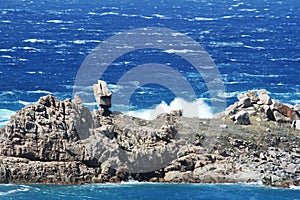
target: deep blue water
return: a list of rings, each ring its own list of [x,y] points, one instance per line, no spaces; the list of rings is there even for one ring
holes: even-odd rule
[[[213,200],[217,199],[232,200],[232,199],[239,200],[275,200],[296,200],[300,199],[300,194],[299,189],[281,189],[269,188],[256,185],[245,185],[241,184],[229,185],[195,184],[103,184],[81,185],[74,185],[70,186],[66,185],[37,185],[0,185],[0,198],[5,200],[10,199],[18,200],[25,199],[66,199],[64,200],[73,199],[99,199],[103,200],[110,199],[128,199],[132,200],[151,199],[155,200],[159,199],[170,200],[194,200],[198,199]]]
[[[208,53],[215,63],[221,75],[225,88],[225,93],[219,95],[226,97],[227,106],[235,101],[237,93],[253,89],[265,88],[270,92],[271,97],[293,105],[300,102],[300,86],[299,81],[300,65],[300,28],[299,24],[300,10],[300,2],[293,0],[280,1],[262,0],[216,0],[212,1],[184,0],[145,1],[133,0],[116,0],[101,1],[93,0],[85,2],[75,0],[69,1],[58,1],[42,0],[22,1],[0,1],[0,123],[4,124],[15,111],[23,107],[29,103],[37,101],[39,97],[51,93],[62,99],[72,97],[73,87],[77,72],[87,55],[99,44],[114,35],[134,28],[155,27],[167,28],[184,34],[199,43]],[[201,76],[193,71],[191,66],[183,59],[171,53],[145,50],[131,52],[115,60],[101,78],[108,82],[113,89],[120,76],[137,65],[148,63],[159,63],[168,65],[179,71],[190,84],[197,96],[205,101],[209,106],[211,100],[206,85]],[[163,100],[169,104],[176,96],[167,88],[153,84],[149,84],[136,90],[131,99],[130,110],[147,109]]]

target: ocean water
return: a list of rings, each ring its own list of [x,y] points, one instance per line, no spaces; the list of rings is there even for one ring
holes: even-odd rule
[[[66,199],[100,199],[104,200],[109,199],[128,199],[132,200],[151,199],[155,200],[159,199],[170,200],[194,200],[198,199],[213,200],[217,199],[232,200],[258,200],[262,199],[267,200],[295,200],[300,199],[299,189],[278,189],[265,187],[254,184],[255,185],[239,184],[160,184],[129,183],[123,184],[102,184],[80,185],[44,185],[40,184],[32,185],[0,185],[0,198],[4,200],[13,199],[19,200],[24,199]]]

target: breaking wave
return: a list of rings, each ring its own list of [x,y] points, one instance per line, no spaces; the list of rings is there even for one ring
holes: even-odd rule
[[[193,118],[197,117],[200,118],[210,118],[214,115],[213,114],[211,107],[207,104],[205,103],[203,99],[197,99],[196,101],[190,102],[185,100],[181,98],[175,98],[169,105],[164,101],[163,101],[158,105],[157,105],[152,109],[143,109],[134,111],[130,111],[126,112],[127,115],[144,119],[149,120],[155,119],[158,115],[165,113],[167,113],[173,110],[182,110],[182,113],[184,117]]]

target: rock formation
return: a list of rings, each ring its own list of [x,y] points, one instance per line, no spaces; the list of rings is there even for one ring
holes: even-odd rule
[[[295,120],[299,120],[300,119],[298,114],[300,109],[296,107],[291,109],[288,105],[283,104],[276,100],[272,100],[268,94],[266,90],[263,89],[258,91],[258,95],[256,95],[254,91],[249,91],[245,94],[239,94],[238,97],[239,101],[228,107],[223,114],[230,117],[236,124],[242,124],[246,125],[251,123],[248,118],[246,112],[250,116],[258,116],[259,119],[269,121],[267,120],[275,121],[281,123],[291,123]]]
[[[117,112],[110,113],[108,109],[111,105],[111,95],[104,82],[99,82],[95,87],[95,96],[100,109],[92,113],[84,106],[79,96],[75,96],[73,102],[69,99],[61,101],[50,95],[40,98],[38,102],[27,106],[18,112],[11,119],[10,123],[0,130],[0,183],[74,183],[115,182],[126,181],[132,178],[139,181],[164,182],[217,183],[254,182],[261,181],[265,184],[278,187],[287,187],[291,185],[300,185],[300,161],[299,132],[290,127],[289,123],[294,120],[292,127],[297,128],[299,124],[298,116],[299,106],[291,108],[270,98],[265,90],[260,91],[257,96],[253,91],[238,96],[239,101],[230,107],[216,119],[183,118],[181,111],[174,111],[170,113],[160,115],[157,119],[149,121],[127,116]]]
[[[111,106],[112,94],[110,90],[109,90],[106,82],[101,80],[99,80],[98,83],[93,85],[94,95],[99,108],[101,112],[101,115],[108,116],[110,113],[109,109]]]

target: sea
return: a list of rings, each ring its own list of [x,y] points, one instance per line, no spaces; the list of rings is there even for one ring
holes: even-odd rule
[[[0,198],[4,200],[13,199],[41,199],[48,200],[58,199],[73,200],[90,199],[94,200],[99,199],[104,200],[108,199],[133,200],[156,200],[160,199],[169,200],[214,200],[218,199],[229,200],[267,200],[271,199],[282,200],[296,200],[300,199],[299,189],[279,189],[264,187],[257,184],[165,184],[143,183],[134,183],[108,184],[69,185],[44,185],[40,184],[18,185],[14,184],[8,185],[4,185],[0,187]]]
[[[7,124],[16,111],[36,101],[42,96],[50,94],[62,100],[74,97],[74,91],[80,87],[77,83],[79,77],[89,80],[89,76],[80,76],[79,71],[85,67],[93,67],[96,78],[106,81],[113,94],[113,105],[112,110],[121,111],[134,116],[150,119],[160,112],[186,107],[197,106],[199,117],[211,117],[236,101],[237,94],[252,90],[266,89],[271,97],[292,106],[300,103],[300,1],[294,0],[139,0],[91,0],[87,1],[71,0],[0,0],[0,128]],[[123,185],[91,185],[69,186],[43,185],[0,185],[0,196],[7,199],[38,198],[48,199],[64,197],[72,199],[86,198],[121,199],[219,199],[300,199],[299,191],[276,189],[244,185]],[[91,64],[89,58],[93,58],[93,53],[102,52],[97,58],[100,69]],[[198,44],[206,54],[199,55],[192,44]],[[96,102],[83,102],[93,110],[96,106]],[[100,62],[108,58],[112,59],[103,67]],[[113,50],[104,46],[113,42]],[[201,65],[206,60],[211,61],[209,66]],[[212,91],[216,86],[219,90],[217,94]],[[114,104],[114,99],[125,100]],[[177,35],[181,40],[173,40]],[[124,84],[120,84],[120,80],[126,80]],[[115,53],[122,49],[123,53]],[[200,65],[200,71],[195,65]],[[212,75],[215,80],[209,80]],[[218,84],[212,84],[216,79]],[[183,40],[191,41],[186,44]]]

